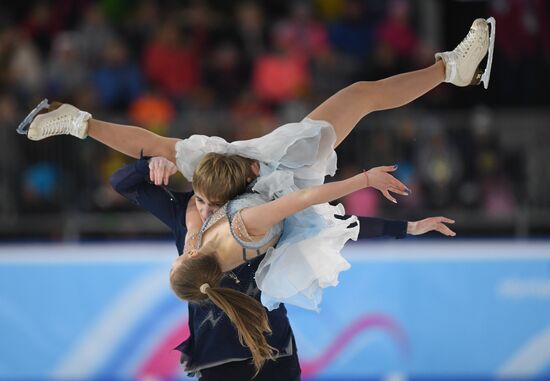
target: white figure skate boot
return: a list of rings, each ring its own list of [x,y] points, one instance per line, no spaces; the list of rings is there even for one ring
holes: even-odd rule
[[[48,137],[65,134],[69,134],[82,139],[87,138],[88,121],[91,117],[90,113],[82,111],[71,105],[54,102],[50,105],[45,98],[36,108],[32,110],[18,127],[17,132],[21,134],[26,134],[29,139],[37,141]]]
[[[488,20],[479,18],[474,21],[467,35],[457,47],[452,51],[437,53],[435,55],[436,61],[442,59],[445,65],[445,81],[461,87],[472,85],[477,85],[482,82],[486,90],[489,83],[494,48],[496,20],[491,16]],[[480,64],[488,52],[487,64],[485,70],[481,69]]]

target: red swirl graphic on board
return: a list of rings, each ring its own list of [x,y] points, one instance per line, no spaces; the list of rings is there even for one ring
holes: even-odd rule
[[[356,337],[363,332],[376,329],[380,329],[388,333],[394,340],[403,353],[408,353],[409,349],[408,340],[406,334],[396,322],[385,314],[370,314],[358,318],[337,335],[336,337],[319,355],[312,359],[305,359],[300,362],[303,376],[308,377],[316,375],[330,364],[350,343]]]
[[[337,334],[334,340],[315,357],[301,360],[302,376],[307,377],[315,376],[332,363],[346,348],[352,340],[364,332],[374,330],[381,330],[387,333],[394,341],[403,354],[407,354],[409,350],[409,344],[407,336],[403,329],[389,316],[382,314],[369,314],[358,318]],[[152,351],[137,373],[138,379],[143,379],[147,377],[168,378],[176,376],[182,372],[179,362],[180,352],[173,349],[190,333],[186,322],[182,325],[178,324]]]

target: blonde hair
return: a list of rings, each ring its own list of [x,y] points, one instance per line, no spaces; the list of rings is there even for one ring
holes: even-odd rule
[[[201,160],[197,166],[193,175],[193,186],[194,190],[200,192],[209,200],[224,203],[245,192],[250,180],[256,177],[251,168],[254,160],[235,155],[226,155],[215,153],[207,153]]]
[[[266,339],[266,334],[272,334],[266,311],[262,305],[255,299],[242,292],[229,288],[219,286],[223,275],[221,268],[215,257],[211,254],[200,254],[195,257],[186,257],[181,263],[170,275],[170,284],[172,289],[179,298],[191,302],[202,302],[210,300],[226,314],[237,330],[240,343],[251,351],[254,365],[257,374],[266,361],[274,358],[275,348],[269,345]]]

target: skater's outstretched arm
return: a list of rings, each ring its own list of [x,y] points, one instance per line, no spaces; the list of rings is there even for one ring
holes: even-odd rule
[[[453,236],[456,234],[444,224],[453,224],[454,221],[445,217],[431,217],[417,221],[393,220],[372,217],[358,216],[360,228],[359,235],[360,238],[373,238],[386,236],[388,237],[403,238],[407,235],[421,235],[431,231],[437,231],[446,236]],[[176,173],[177,169],[174,165],[163,158],[159,157],[149,159],[149,181],[157,185],[168,185],[169,181],[169,177]],[[335,217],[346,220],[351,215],[341,216],[336,215]],[[189,223],[192,219],[188,218],[185,220]],[[196,221],[201,221],[198,216]],[[200,225],[195,228],[201,228]]]
[[[120,193],[132,201],[139,204],[138,200],[134,198],[138,196],[136,189],[146,183],[146,187],[152,187],[151,183],[157,185],[156,189],[161,190],[163,185],[168,185],[169,179],[177,170],[175,165],[161,157],[156,157],[148,160],[148,166],[144,162],[143,158],[130,165],[124,167],[113,175],[111,181],[114,188]],[[435,230],[446,236],[453,236],[457,235],[445,224],[454,224],[453,220],[442,216],[426,218],[418,221],[395,220],[373,217],[357,216],[360,228],[359,238],[370,238],[385,237],[404,238],[408,235],[421,235]],[[202,221],[197,211],[187,208],[186,224],[189,229],[196,230],[200,229]],[[349,215],[340,216],[335,214],[336,218],[346,220],[353,216]],[[163,199],[167,196],[166,189],[161,193]],[[349,227],[353,226],[358,222],[353,222]],[[190,216],[193,211],[195,216]],[[145,209],[151,210],[145,205]],[[196,222],[194,227],[192,221]]]
[[[408,235],[421,235],[432,231],[436,231],[446,236],[454,236],[457,234],[449,228],[446,224],[454,224],[453,220],[442,216],[426,218],[418,221],[392,220],[381,218],[361,216],[357,216],[360,228],[359,234],[359,238],[370,238],[385,237],[404,238]],[[351,215],[335,216],[340,219],[348,219]],[[355,222],[350,225],[350,227],[354,226]]]
[[[393,202],[397,202],[389,192],[393,192],[404,195],[408,195],[408,188],[389,173],[395,170],[396,166],[377,167],[344,180],[329,183],[314,187],[305,188],[292,192],[277,199],[258,206],[242,209],[241,216],[244,224],[251,235],[263,235],[274,225],[286,218],[310,206],[327,202],[337,199],[365,187],[372,187],[381,191],[386,198]]]

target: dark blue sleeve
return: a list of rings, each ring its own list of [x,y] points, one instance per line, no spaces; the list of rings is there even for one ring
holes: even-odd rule
[[[173,231],[177,238],[180,238],[182,227],[185,223],[184,218],[188,200],[192,193],[172,192],[165,187],[157,186],[150,182],[149,177],[149,170],[148,157],[143,157],[123,167],[117,171],[111,176],[110,182],[114,190],[132,202],[153,214],[169,227]]]
[[[387,236],[391,237],[400,238],[406,237],[407,225],[407,221],[399,220],[389,220],[380,218],[366,217],[358,216],[360,229],[359,238],[370,238]],[[343,219],[351,216],[347,215],[342,217],[335,216]]]

